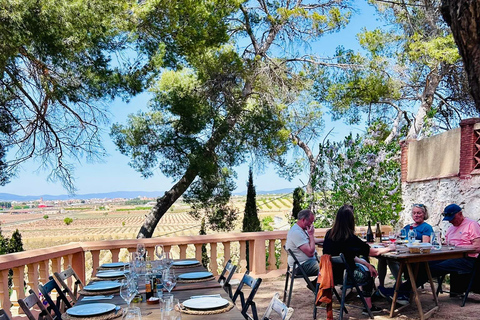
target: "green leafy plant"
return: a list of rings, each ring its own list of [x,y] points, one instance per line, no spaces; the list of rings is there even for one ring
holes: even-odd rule
[[[49,216],[45,214],[43,217],[46,221],[49,217]]]
[[[66,225],[70,225],[73,221],[73,219],[69,217],[65,217],[67,218],[63,218],[65,219],[63,220]]]

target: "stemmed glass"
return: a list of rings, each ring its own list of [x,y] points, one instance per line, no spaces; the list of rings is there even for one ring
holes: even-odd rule
[[[164,256],[164,249],[163,245],[156,245],[155,248],[155,252],[154,250],[155,256],[156,256],[158,260],[162,260]]]
[[[396,232],[389,232],[389,239],[393,245],[395,243],[397,239],[397,235]]]
[[[164,256],[163,260],[164,264],[169,270],[172,265],[173,263],[174,262],[172,257],[171,256],[170,252],[164,252]]]
[[[176,284],[176,278],[174,270],[166,269],[163,273],[162,280],[164,287],[170,293],[175,286]]]
[[[121,285],[120,291],[120,295],[125,302],[127,303],[128,309],[130,308],[130,304],[133,299],[138,292],[137,289],[136,281],[129,279],[131,280],[126,279],[128,280],[122,280]]]
[[[145,247],[143,243],[138,243],[137,246],[137,252],[139,255],[141,260],[142,259],[143,259],[145,252]]]

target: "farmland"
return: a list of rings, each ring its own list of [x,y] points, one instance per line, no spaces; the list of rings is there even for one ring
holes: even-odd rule
[[[0,215],[1,226],[3,235],[9,237],[16,228],[21,232],[25,250],[46,247],[79,241],[90,241],[124,239],[134,239],[151,207],[143,205],[125,205],[125,201],[92,204],[88,203],[72,206],[68,204],[51,206],[42,208],[31,208],[26,210],[23,205],[21,210],[4,210]],[[189,235],[198,234],[201,223],[188,214],[189,206],[178,200],[166,215],[161,219],[154,233],[154,237]],[[292,206],[291,195],[266,195],[257,197],[257,204],[260,219],[268,216],[275,217],[277,227],[286,225],[286,216],[291,212]],[[231,199],[233,205],[239,210],[236,231],[240,231],[246,196],[236,196]],[[72,222],[68,225],[64,222],[65,218],[71,218]]]

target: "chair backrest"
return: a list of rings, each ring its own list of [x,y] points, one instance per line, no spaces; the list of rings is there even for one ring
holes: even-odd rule
[[[0,309],[0,320],[10,320],[10,319],[8,315],[5,311],[6,310]]]
[[[280,315],[282,320],[289,320],[293,314],[293,308],[289,307],[286,306],[279,298],[279,293],[275,293],[261,320],[270,320],[270,316],[272,311],[273,311]]]
[[[223,286],[224,290],[228,293],[230,298],[232,298],[233,297],[230,282],[231,279],[236,270],[237,267],[231,263],[231,260],[228,260],[218,280],[219,283]]]
[[[43,285],[39,285],[39,289],[44,298],[48,303],[47,309],[52,315],[52,310],[54,314],[53,318],[60,320],[62,313],[64,313],[66,309],[71,308],[73,304],[67,297],[51,275],[48,282]],[[53,292],[57,295],[56,302],[53,301],[51,293]]]
[[[63,291],[69,298],[75,304],[78,298],[78,291],[83,288],[83,284],[78,276],[71,266],[68,266],[68,268],[61,272],[55,272],[54,275],[57,281],[61,286]],[[73,286],[73,293],[68,284],[68,282],[72,276],[74,281]]]
[[[31,289],[29,291],[30,295],[23,299],[18,300],[19,305],[29,320],[53,320],[51,315],[40,300],[36,293]],[[31,309],[35,307],[39,310],[34,310],[33,313]],[[38,313],[38,317],[35,316],[34,313]]]
[[[258,289],[262,281],[261,277],[256,279],[249,275],[249,270],[244,275],[238,286],[232,299],[234,303],[240,295],[241,304],[242,308],[241,313],[246,319],[251,318],[255,320],[258,320],[258,316],[255,303],[253,300]],[[246,300],[242,290],[244,285],[250,286],[251,290]],[[246,313],[250,307],[252,310],[252,318]]]

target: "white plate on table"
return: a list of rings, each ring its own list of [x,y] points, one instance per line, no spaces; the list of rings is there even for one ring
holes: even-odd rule
[[[101,291],[115,289],[120,287],[121,285],[121,283],[120,282],[112,281],[100,281],[85,286],[83,289],[87,291]]]
[[[115,262],[111,263],[106,263],[101,265],[100,267],[105,268],[118,268],[123,267],[128,265],[128,263],[120,262]]]
[[[183,306],[190,309],[204,310],[220,308],[225,306],[229,304],[229,301],[223,298],[213,297],[201,297],[203,298],[199,298],[189,299],[183,302]]]
[[[186,280],[190,280],[207,278],[212,276],[214,275],[210,272],[191,272],[187,273],[181,274],[178,276],[178,279]]]
[[[125,272],[123,271],[107,271],[103,272],[98,272],[96,275],[96,277],[101,278],[110,278],[121,277],[125,275]]]
[[[189,266],[199,264],[199,261],[197,260],[180,260],[182,261],[177,261],[173,262],[172,266]]]
[[[66,311],[68,315],[73,316],[78,316],[82,317],[87,316],[93,316],[102,314],[110,312],[114,310],[115,310],[116,306],[115,304],[107,303],[90,303],[92,304],[87,304],[83,305],[75,306],[71,308]]]

